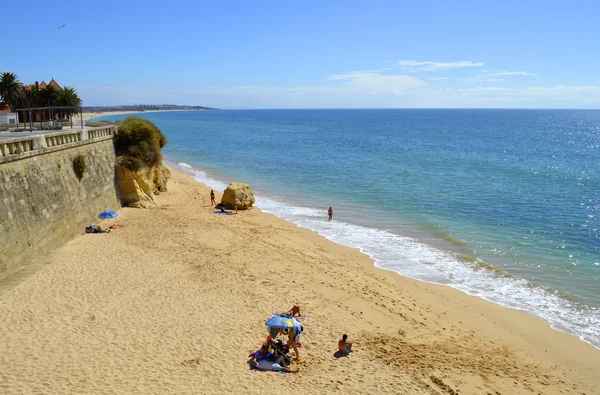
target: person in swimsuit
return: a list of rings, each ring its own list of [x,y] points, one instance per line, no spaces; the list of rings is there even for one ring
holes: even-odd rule
[[[332,207],[329,207],[328,212],[328,220],[331,221],[332,221],[333,217],[333,212]]]
[[[211,205],[215,206],[214,205],[216,204],[215,199],[215,195],[213,190],[211,189],[210,195],[211,201]]]
[[[287,347],[293,349],[296,357],[296,361],[300,361],[299,353],[297,343],[299,342],[300,338],[300,333],[296,333],[296,329],[294,328],[289,328],[288,330],[287,328],[288,334],[288,338]]]
[[[292,316],[300,316],[300,307],[296,305],[294,305],[290,310],[285,313],[288,314]]]
[[[347,355],[350,353],[353,342],[348,342],[347,339],[348,338],[347,334],[344,334],[340,340],[339,339],[338,343],[339,353],[340,351],[343,355]]]
[[[264,344],[259,351],[252,354],[252,359],[256,366],[259,370],[272,371],[283,371],[289,373],[296,373],[298,370],[291,369],[285,362],[284,358],[280,356],[277,359],[272,353],[268,351],[268,345]]]

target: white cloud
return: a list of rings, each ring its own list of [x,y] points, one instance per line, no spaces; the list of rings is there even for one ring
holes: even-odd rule
[[[373,72],[352,72],[348,73],[330,76],[328,80],[335,81],[346,81],[343,86],[364,86],[375,87],[389,91],[409,89],[423,85],[423,81],[415,77],[406,75],[386,75]]]
[[[532,73],[524,71],[515,71],[493,70],[482,70],[479,74],[469,77],[461,79],[462,82],[471,83],[493,83],[500,82],[505,80],[505,78],[497,78],[500,77],[523,76],[537,76],[537,74]]]
[[[485,74],[489,76],[495,76],[493,77],[504,76],[537,76],[537,74],[523,71],[485,71]],[[484,73],[484,71],[481,72]]]
[[[151,104],[181,104],[200,105],[223,108],[596,108],[600,108],[600,86],[589,85],[581,86],[534,86],[519,88],[509,88],[501,86],[450,87],[430,86],[419,80],[408,83],[405,79],[400,83],[392,79],[396,86],[389,86],[390,79],[374,77],[364,77],[361,83],[341,79],[333,86],[319,87],[315,86],[293,87],[259,86],[196,86],[184,88],[149,86],[79,86],[78,90],[86,105]]]
[[[457,68],[480,67],[484,66],[484,63],[480,62],[475,63],[471,61],[462,61],[443,63],[445,62],[422,61],[420,62],[412,60],[401,60],[396,62],[396,66],[404,70],[408,70],[409,72],[426,71],[440,71],[452,69]]]

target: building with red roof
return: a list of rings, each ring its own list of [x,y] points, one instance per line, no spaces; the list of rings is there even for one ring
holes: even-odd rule
[[[7,125],[15,124],[15,126],[18,122],[18,114],[16,113],[11,112],[11,110],[7,103],[3,102],[0,102],[0,125],[9,124]]]
[[[43,122],[53,120],[58,120],[59,113],[57,111],[56,113],[49,108],[45,108],[37,111],[33,114],[32,121],[37,122]],[[41,91],[45,90],[49,85],[53,88],[58,91],[62,91],[62,87],[52,78],[50,82],[46,83],[43,79],[41,83],[38,83],[24,86],[25,89],[29,90],[37,85],[37,90]],[[29,114],[27,111],[23,111],[23,122],[27,123],[31,120],[29,118]]]

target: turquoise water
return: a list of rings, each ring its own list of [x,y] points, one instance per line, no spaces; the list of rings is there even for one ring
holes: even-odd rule
[[[448,285],[485,299],[537,315],[557,329],[571,332],[600,348],[600,111],[526,110],[251,110],[160,113],[140,114],[156,123],[170,140],[164,151],[165,157],[213,187],[222,189],[231,181],[249,182],[257,194],[257,204],[264,210],[314,230],[339,243],[357,247],[375,259],[377,266],[418,279]],[[326,222],[327,207],[334,206],[334,222]]]

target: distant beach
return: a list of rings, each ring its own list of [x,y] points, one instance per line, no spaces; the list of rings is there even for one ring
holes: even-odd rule
[[[108,390],[118,393],[266,393],[276,387],[293,387],[294,394],[341,392],[354,394],[378,391],[404,394],[459,393],[465,394],[598,393],[600,389],[596,370],[600,363],[600,351],[574,337],[551,329],[541,320],[516,310],[507,309],[450,288],[416,281],[373,267],[373,261],[357,250],[339,245],[256,208],[230,216],[214,215],[207,186],[174,169],[168,192],[158,195],[159,210],[121,209],[117,219],[103,221],[104,226],[117,223],[125,226],[108,234],[80,236],[45,258],[48,266],[0,297],[0,328],[5,340],[0,346],[0,387],[5,392],[104,393]],[[283,375],[250,370],[247,363],[249,351],[258,348],[267,335],[264,323],[274,311],[285,311],[297,303],[310,317],[302,334],[300,373]],[[344,332],[356,343],[348,358],[333,358],[338,339]]]
[[[85,121],[101,117],[120,115],[129,115],[146,113],[165,112],[195,111],[205,111],[203,110],[192,110],[177,109],[173,110],[156,110],[134,111],[118,111],[96,112],[84,112],[81,114],[74,114],[73,117],[74,120],[80,120],[81,118]]]

